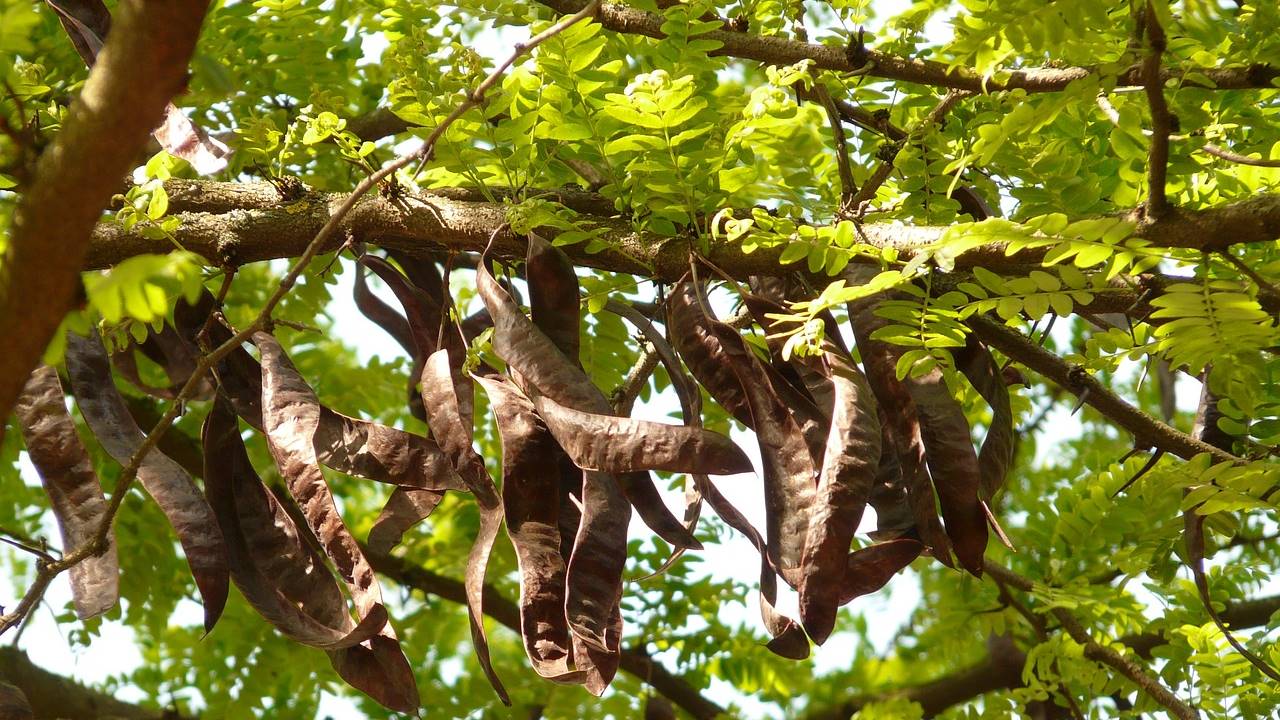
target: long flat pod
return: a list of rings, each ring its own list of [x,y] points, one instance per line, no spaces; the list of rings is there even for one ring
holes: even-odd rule
[[[879,299],[873,297],[848,305],[849,320],[870,386],[882,411],[881,417],[885,444],[894,451],[901,484],[906,490],[909,504],[922,540],[928,545],[933,556],[945,565],[951,566],[951,544],[937,517],[935,489],[926,465],[926,456],[917,409],[911,393],[896,375],[897,352],[888,343],[872,339],[871,333],[888,323],[874,314],[874,308]],[[860,282],[866,279],[851,274],[852,278]]]
[[[585,674],[570,668],[572,648],[570,631],[565,614],[566,564],[561,554],[558,524],[558,503],[547,501],[557,492],[557,468],[547,465],[546,459],[554,454],[556,443],[529,400],[507,381],[496,378],[477,377],[489,397],[502,443],[503,469],[502,494],[508,533],[515,549],[521,578],[519,603],[521,632],[526,652],[539,675],[560,682],[582,682]]]
[[[567,570],[566,616],[574,636],[595,650],[611,655],[619,653],[621,631],[614,617],[620,597],[627,552],[627,528],[630,518],[630,507],[620,493],[614,480],[606,474],[584,470],[582,492],[582,517]]]
[[[966,337],[966,346],[953,351],[957,368],[969,381],[991,408],[992,418],[979,452],[978,461],[981,474],[980,497],[989,502],[1004,484],[1008,470],[1012,463],[1015,442],[1012,411],[1008,384],[989,349],[971,334]]]
[[[348,587],[361,620],[382,603],[380,587],[371,567],[342,520],[320,469],[314,445],[314,438],[322,412],[314,392],[293,366],[276,339],[267,332],[256,332],[253,337],[262,355],[262,410],[267,443],[292,497],[296,499],[309,526]],[[389,707],[406,712],[415,712],[418,706],[416,684],[390,624],[386,624],[379,634],[362,645],[337,651],[331,660],[344,678]]]
[[[670,299],[673,333],[695,338],[697,349],[684,357],[691,371],[714,396],[729,397],[743,405],[759,442],[763,467],[768,548],[770,561],[787,582],[793,584],[798,580],[809,519],[814,500],[817,470],[808,440],[787,405],[774,391],[774,386],[764,368],[735,329],[711,317],[699,289],[689,287],[691,283],[682,283],[675,288]],[[732,374],[723,374],[722,367],[728,367]]]
[[[935,368],[924,376],[908,379],[907,385],[919,413],[921,434],[925,447],[928,466],[938,498],[945,527],[958,561],[975,576],[981,576],[988,537],[987,517],[979,495],[981,474],[976,453],[970,435],[970,427],[961,407],[948,388],[939,368]]]
[[[205,630],[211,630],[223,610],[228,593],[229,577],[224,542],[210,506],[188,473],[158,450],[153,449],[142,459],[137,472],[138,480],[155,501],[171,524],[183,548],[205,608]],[[109,361],[102,342],[95,329],[90,337],[69,333],[66,354],[67,369],[77,404],[86,422],[106,451],[120,464],[125,465],[145,440],[145,435],[133,419],[113,381]]]
[[[490,683],[505,704],[511,704],[506,690],[492,666],[483,623],[483,588],[489,557],[503,518],[502,503],[482,458],[473,447],[473,431],[471,389],[470,381],[459,381],[461,358],[452,358],[448,349],[439,349],[427,358],[422,375],[422,389],[424,404],[433,433],[439,440],[446,456],[475,496],[480,512],[480,529],[469,554],[465,574],[465,583],[471,633],[477,657]],[[468,395],[465,399],[456,394],[461,385]]]
[[[846,571],[843,580],[838,586],[840,605],[847,604],[857,597],[875,592],[881,588],[898,572],[905,568],[923,552],[925,546],[915,539],[901,538],[867,546],[848,554]]]
[[[376,324],[395,340],[411,357],[416,353],[416,347],[408,323],[405,317],[372,292],[365,278],[365,265],[357,262],[354,268],[353,297],[356,306],[365,317]]]
[[[316,455],[320,463],[340,472],[384,483],[431,490],[465,490],[466,486],[447,462],[433,439],[362,419],[352,418],[321,405],[321,417],[313,439]],[[261,404],[262,386],[262,367],[244,348],[236,348],[214,369],[221,389],[231,401],[237,412],[249,425],[261,431],[263,427]],[[207,317],[209,309],[193,309],[180,303],[175,315],[181,333],[191,339],[204,321],[200,313]],[[209,324],[208,339],[215,348],[232,337],[230,329],[215,320]],[[207,307],[212,307],[212,298],[208,297]]]
[[[39,475],[60,530],[65,551],[69,552],[92,539],[105,516],[107,503],[91,461],[66,408],[63,391],[56,369],[41,365],[31,375],[17,401],[15,408],[28,454]],[[114,532],[108,531],[107,548],[103,554],[87,558],[70,569],[70,581],[76,614],[82,621],[109,611],[117,602],[119,569]]]
[[[275,503],[252,468],[239,432],[237,417],[226,399],[218,398],[206,419],[201,433],[205,460],[205,491],[219,523],[226,544],[232,579],[251,606],[265,619],[291,640],[322,649],[338,649],[358,644],[376,635],[389,618],[380,604],[357,627],[345,612],[326,613],[323,619],[314,617],[298,606],[279,588],[282,576],[264,574],[257,558],[268,549],[249,543],[241,526],[257,521],[250,535],[257,541],[269,532],[278,535],[272,544],[300,544],[296,533],[284,530],[292,527],[292,521]],[[243,516],[237,506],[241,503],[255,507]],[[323,568],[318,568],[336,592],[337,586]],[[294,547],[292,554],[303,554],[306,548]],[[292,594],[302,595],[306,591],[297,587]],[[264,508],[270,523],[262,523]]]
[[[613,473],[623,473],[644,470],[659,470],[673,472],[727,475],[753,471],[750,460],[728,437],[704,429],[584,412],[563,406],[546,396],[538,396],[534,401],[538,411],[557,440],[580,468]]]
[[[573,362],[578,363],[580,343],[580,307],[579,286],[573,264],[562,250],[551,245],[535,233],[529,233],[526,264],[526,278],[529,290],[531,317],[534,324],[541,329],[563,354]]]
[[[528,319],[482,264],[477,266],[477,289],[495,322],[494,351],[522,378],[533,386],[525,389],[529,395],[543,394],[565,407],[601,415],[612,415],[613,411],[605,397],[576,364],[568,359],[544,333]],[[618,485],[625,498],[634,506],[648,527],[669,543],[678,547],[700,547],[699,543],[663,503],[661,497],[646,471],[607,476]]]
[[[838,606],[838,589],[845,570],[845,558],[876,480],[881,453],[881,433],[874,398],[866,379],[850,358],[832,344],[824,354],[833,393],[832,422],[817,487],[817,497],[810,517],[801,567],[802,571],[798,590],[801,622],[815,643],[822,644],[833,630]]]
[[[395,489],[371,527],[367,542],[373,552],[385,554],[400,543],[405,533],[411,528],[429,517],[444,498],[444,493],[440,491],[402,486]]]
[[[756,548],[761,560],[759,605],[763,622],[771,637],[767,647],[776,654],[791,659],[803,659],[809,656],[809,644],[799,623],[777,611],[777,578],[768,554],[767,541],[752,524],[719,491],[709,480],[702,488],[702,493],[713,510],[730,526],[745,536]]]
[[[584,674],[583,683],[584,687],[595,696],[601,696],[616,675],[621,659],[621,650],[605,650],[597,648],[575,633],[572,638],[573,648],[573,657],[577,668]],[[620,609],[621,595],[620,586],[607,619],[607,636],[620,637],[623,631],[623,622]]]

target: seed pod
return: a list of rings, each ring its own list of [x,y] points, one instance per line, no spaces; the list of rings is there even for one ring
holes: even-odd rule
[[[40,477],[60,530],[65,551],[69,552],[92,540],[106,515],[107,503],[91,461],[64,403],[63,390],[55,368],[41,365],[32,373],[16,403],[15,408],[28,454]],[[119,595],[118,585],[119,569],[114,533],[109,530],[104,554],[89,557],[69,569],[71,587],[77,617],[84,620],[100,615],[115,606]]]
[[[262,418],[268,445],[290,493],[298,502],[307,524],[347,585],[360,618],[367,617],[376,605],[382,604],[380,587],[370,565],[342,520],[320,469],[313,441],[323,413],[314,392],[298,373],[274,337],[264,331],[253,335],[262,355]],[[418,705],[416,683],[390,624],[386,624],[379,633],[364,644],[336,651],[331,656],[331,663],[346,680],[390,708],[404,712],[415,712]]]
[[[189,474],[171,459],[157,450],[152,450],[142,459],[137,472],[138,480],[168,518],[182,546],[205,606],[205,632],[213,628],[225,604],[229,583],[225,546],[211,508]],[[131,416],[113,381],[107,354],[96,329],[89,338],[69,332],[66,354],[67,369],[76,401],[87,424],[107,452],[120,464],[126,465],[145,440],[145,436]]]
[[[521,578],[519,603],[521,632],[526,652],[539,675],[558,682],[576,683],[585,680],[585,673],[570,669],[572,646],[565,610],[566,565],[559,548],[558,505],[547,500],[555,494],[557,482],[556,469],[547,467],[546,458],[552,455],[556,443],[529,400],[506,380],[477,377],[489,397],[502,441],[503,469],[502,493],[508,532],[515,549]]]

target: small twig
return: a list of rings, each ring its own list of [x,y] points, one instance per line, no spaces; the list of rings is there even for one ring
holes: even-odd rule
[[[1163,80],[1161,72],[1161,59],[1166,46],[1166,37],[1152,3],[1148,0],[1142,16],[1147,49],[1141,69],[1141,73],[1152,116],[1152,131],[1148,173],[1149,182],[1147,208],[1148,216],[1158,218],[1166,214],[1168,207],[1166,188],[1170,136],[1173,131],[1173,121],[1163,89]]]
[[[1254,282],[1262,292],[1269,295],[1275,299],[1280,299],[1280,289],[1271,282],[1264,278],[1246,263],[1233,255],[1229,250],[1224,250],[1220,255],[1225,259],[1240,272]]]
[[[498,83],[507,69],[528,52],[582,20],[595,15],[602,0],[593,0],[580,10],[556,23],[523,43],[515,43],[510,55],[476,86],[430,134],[420,149],[393,162],[389,167],[403,167],[416,158],[420,158],[421,162],[413,174],[415,178],[420,174],[423,167],[432,155],[437,141],[452,124],[469,110],[482,104],[486,98],[486,93]]]
[[[859,191],[852,173],[847,141],[840,112],[826,87],[819,81],[815,81],[812,94],[823,107],[827,115],[833,138],[841,188],[839,209],[837,216],[842,216],[856,207],[854,199]]]
[[[640,393],[659,363],[659,356],[652,344],[645,341],[642,346],[642,352],[621,384],[614,390],[611,404],[616,412],[624,416],[629,416]]]
[[[1211,143],[1206,143],[1199,149],[1206,153],[1227,161],[1238,164],[1260,167],[1273,168],[1280,168],[1280,160],[1269,160],[1253,158],[1234,152]]]
[[[0,536],[0,541],[33,555],[47,562],[52,562],[56,559],[50,553],[36,545],[25,543],[17,539],[10,537]]]
[[[1084,648],[1084,657],[1107,666],[1125,676],[1180,720],[1198,720],[1199,713],[1132,660],[1120,654],[1110,647],[1099,644],[1074,615],[1064,608],[1056,607],[1049,611],[1072,639]],[[1034,593],[1034,582],[992,561],[986,561],[984,569],[994,580],[1004,583],[1026,593]]]
[[[973,94],[967,91],[951,90],[939,101],[935,107],[908,132],[906,136],[891,146],[886,146],[887,151],[870,177],[859,190],[852,201],[854,208],[861,207],[873,200],[879,188],[886,182],[893,172],[896,156],[902,147],[914,137],[931,127],[941,122],[947,113],[962,99]]]

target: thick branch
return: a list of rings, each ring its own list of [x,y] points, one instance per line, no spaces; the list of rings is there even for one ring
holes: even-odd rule
[[[299,255],[331,215],[331,208],[347,196],[309,191],[297,200],[283,200],[269,183],[186,182],[170,182],[171,207],[183,221],[175,236],[182,245],[217,264],[238,264]],[[443,248],[465,251],[483,251],[496,230],[494,251],[506,257],[523,257],[525,242],[506,227],[505,206],[481,200],[473,189],[451,188],[396,200],[375,196],[362,198],[332,237],[326,250],[333,250],[348,233],[355,239],[393,249],[422,253]],[[1263,194],[1229,205],[1202,210],[1171,208],[1162,219],[1140,219],[1134,235],[1160,247],[1217,251],[1236,244],[1266,242],[1280,238],[1280,194]],[[581,219],[607,229],[602,239],[614,248],[590,255],[577,247],[566,248],[576,262],[585,266],[672,281],[678,280],[687,267],[689,246],[682,240],[635,232],[629,222],[613,213],[611,201],[594,194],[572,189],[539,191],[581,213]],[[100,269],[140,253],[165,253],[173,248],[167,239],[150,239],[108,220],[97,227],[85,266]],[[714,242],[708,258],[738,278],[787,272],[778,262],[781,246],[744,253],[736,243]],[[876,223],[861,226],[864,241],[874,246],[894,248],[906,256],[939,240],[947,227]],[[996,271],[1037,263],[1043,251],[1006,256],[1002,243],[974,248],[957,258],[957,268],[980,266]],[[554,237],[555,231],[546,227],[539,232]]]
[[[644,650],[635,648],[622,648],[620,668],[647,684],[695,718],[701,720],[709,720],[726,714],[726,710],[703,696],[683,678],[671,672],[653,660]],[[461,581],[440,575],[396,557],[364,547],[364,551],[374,568],[380,573],[404,586],[460,604],[466,604],[465,586]],[[485,585],[484,602],[485,613],[514,632],[520,633],[520,618],[517,606],[490,585]]]
[[[1091,67],[1039,68],[1010,71],[1002,77],[984,79],[982,74],[967,68],[954,68],[943,62],[905,58],[869,49],[852,52],[843,47],[808,43],[770,36],[761,36],[728,30],[714,30],[699,37],[720,42],[723,47],[709,54],[731,56],[776,65],[789,65],[808,59],[819,69],[846,72],[861,71],[868,62],[872,65],[866,74],[872,77],[984,93],[1018,89],[1033,93],[1062,91],[1072,82],[1104,71]],[[1199,85],[1185,76],[1197,77],[1202,73],[1212,89],[1266,89],[1274,87],[1272,80],[1280,76],[1280,67],[1259,63],[1241,67],[1204,68],[1178,67],[1162,69],[1161,77]],[[662,38],[663,16],[618,4],[603,4],[596,20],[611,31]],[[580,0],[538,0],[562,15],[575,12],[586,4]],[[1117,87],[1142,86],[1141,67],[1135,66],[1120,73],[1116,79]]]
[[[100,718],[122,718],[132,720],[158,720],[165,718],[180,720],[182,716],[173,711],[148,708],[119,701],[109,695],[86,687],[70,679],[43,669],[32,662],[23,651],[8,645],[0,647],[0,679],[19,687],[27,698],[36,719],[67,718],[73,720],[88,720]]]
[[[95,223],[153,130],[160,122],[165,106],[186,85],[187,69],[207,6],[207,0],[124,0],[117,8],[115,23],[80,95],[52,145],[41,155],[34,180],[18,205],[11,236],[0,267],[0,337],[5,338],[6,351],[0,354],[0,418],[7,416],[24,383],[62,319],[75,303],[82,265]]]

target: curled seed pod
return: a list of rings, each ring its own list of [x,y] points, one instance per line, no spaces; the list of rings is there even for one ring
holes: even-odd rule
[[[1003,486],[1009,469],[1012,464],[1015,439],[1008,383],[988,348],[972,334],[967,336],[965,347],[953,350],[957,368],[969,381],[991,408],[992,418],[978,456],[978,462],[981,474],[980,497],[989,502]]]
[[[760,446],[764,474],[766,529],[770,560],[787,582],[794,584],[798,579],[810,514],[814,503],[817,471],[809,442],[787,403],[776,393],[774,383],[736,330],[716,320],[708,314],[706,301],[691,283],[682,283],[673,289],[669,302],[670,321],[673,332],[685,349],[684,358],[692,373],[718,401],[736,404],[747,414]]]
[[[341,605],[340,591],[321,561],[302,545],[290,519],[267,491],[252,468],[243,443],[234,411],[224,398],[218,398],[206,419],[202,431],[202,445],[205,456],[205,490],[226,542],[231,577],[246,599],[262,617],[293,641],[327,650],[337,650],[365,642],[377,634],[388,621],[386,610],[379,604],[355,626]],[[287,556],[308,556],[309,565],[320,571],[318,575],[301,581],[297,573],[265,574],[258,560],[271,546],[288,548]],[[330,586],[313,597],[308,594],[316,582],[325,582]],[[300,583],[286,593],[279,584],[289,581]],[[258,541],[272,535],[268,543],[251,545],[248,538]],[[291,597],[303,597],[303,603],[295,604]],[[319,609],[320,618],[308,613]],[[246,506],[244,514],[239,507],[242,503]]]
[[[524,382],[523,390],[532,397],[543,395],[566,407],[600,415],[612,415],[612,409],[603,395],[576,364],[564,356],[550,339],[524,315],[484,266],[477,266],[477,289],[495,321],[494,350],[516,374],[518,383]],[[678,547],[700,547],[699,543],[665,506],[650,476],[644,472],[613,475],[599,475],[601,483],[607,478],[614,483],[651,529],[666,541]]]
[[[371,528],[367,543],[372,551],[379,554],[387,554],[400,543],[405,533],[411,528],[429,517],[445,496],[441,491],[400,486],[394,490]]]
[[[465,578],[471,633],[477,657],[490,683],[504,703],[510,705],[510,699],[501,681],[492,667],[483,622],[483,586],[489,557],[502,521],[503,513],[501,502],[483,460],[473,448],[471,381],[461,378],[461,358],[451,357],[449,350],[441,349],[427,357],[422,376],[423,400],[433,432],[439,439],[446,456],[475,496],[480,509],[480,530],[468,556]],[[465,398],[457,394],[460,387],[466,392]]]
[[[557,682],[576,683],[585,681],[585,673],[570,668],[572,649],[570,632],[565,613],[566,566],[559,547],[558,504],[546,501],[556,493],[557,478],[556,469],[547,467],[546,458],[552,455],[556,443],[529,400],[507,381],[495,378],[476,377],[490,398],[502,443],[503,467],[502,493],[508,532],[515,550],[521,578],[519,607],[521,632],[526,652],[539,675]]]
[[[365,618],[377,606],[382,604],[380,587],[372,568],[342,520],[320,469],[313,441],[323,412],[314,392],[296,370],[276,339],[267,332],[258,332],[253,336],[262,356],[262,419],[269,448],[292,496],[297,500],[307,524],[347,585],[360,618]],[[388,707],[404,712],[415,712],[418,706],[416,683],[390,624],[385,624],[378,635],[360,645],[335,651],[330,655],[331,663],[346,680]]]

